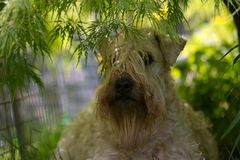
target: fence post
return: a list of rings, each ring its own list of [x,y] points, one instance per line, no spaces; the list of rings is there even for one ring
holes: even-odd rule
[[[20,113],[20,106],[19,99],[18,101],[16,94],[13,98],[12,109],[13,107],[14,122],[16,130],[19,147],[19,150],[21,157],[22,160],[26,160],[27,158],[27,143],[26,136],[24,128],[23,123],[24,122],[22,117]]]

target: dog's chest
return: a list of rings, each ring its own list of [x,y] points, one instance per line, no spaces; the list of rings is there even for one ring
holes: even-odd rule
[[[103,136],[98,137],[100,140],[97,146],[96,154],[95,154],[94,160],[180,160],[193,159],[199,160],[201,156],[197,151],[199,146],[194,142],[189,134],[187,128],[182,129],[183,124],[177,124],[172,122],[170,119],[166,124],[161,127],[164,127],[158,130],[162,132],[156,132],[156,134],[145,136],[148,137],[153,137],[141,142],[144,142],[131,147],[125,145],[120,147],[117,140],[121,138],[114,136],[112,137],[108,131],[108,133],[100,134]],[[170,126],[176,126],[174,127],[168,127]]]

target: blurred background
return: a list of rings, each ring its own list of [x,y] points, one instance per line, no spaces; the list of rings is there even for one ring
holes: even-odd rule
[[[50,46],[53,53],[49,58],[35,58],[34,54],[29,57],[34,60],[34,64],[38,68],[37,72],[44,87],[38,87],[42,85],[33,74],[33,80],[27,81],[26,88],[16,91],[11,91],[11,87],[18,83],[22,86],[21,79],[15,78],[23,76],[15,73],[18,67],[18,60],[16,57],[14,63],[10,64],[10,68],[16,67],[13,74],[5,72],[9,70],[0,69],[0,84],[1,88],[0,97],[0,160],[16,160],[20,159],[41,160],[46,160],[51,159],[54,150],[63,131],[72,120],[83,108],[88,106],[94,99],[96,87],[101,80],[101,74],[98,68],[99,64],[94,54],[94,50],[87,48],[86,54],[80,57],[78,54],[72,54],[74,47],[78,47],[77,44],[82,38],[74,35],[71,44],[67,43],[66,40],[56,38],[55,42]],[[212,125],[212,132],[215,137],[219,147],[221,160],[229,159],[234,160],[240,159],[240,150],[239,146],[240,134],[240,128],[239,124],[240,116],[240,64],[238,60],[239,54],[238,43],[238,33],[231,14],[225,5],[216,6],[216,1],[188,1],[188,3],[183,13],[186,19],[180,26],[178,32],[182,36],[189,41],[172,70],[172,74],[176,84],[176,89],[180,97],[196,109],[204,112],[209,121]],[[3,17],[9,1],[0,1],[0,7],[2,11],[1,17]],[[2,53],[0,59],[0,67],[4,67],[5,62]],[[3,29],[4,23],[0,23],[0,29]],[[239,10],[239,8],[235,8],[235,11]],[[64,33],[64,28],[60,34]],[[12,80],[12,84],[8,86]],[[0,37],[5,35],[0,34]]]

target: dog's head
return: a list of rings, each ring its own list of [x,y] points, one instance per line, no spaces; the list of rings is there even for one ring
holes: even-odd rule
[[[107,119],[110,118],[116,122],[117,126],[121,126],[122,123],[134,123],[138,120],[142,124],[150,122],[151,123],[158,118],[163,118],[166,110],[166,99],[171,81],[169,72],[170,70],[170,66],[174,64],[179,54],[184,47],[186,42],[182,39],[174,40],[168,36],[160,34],[151,29],[143,29],[139,31],[140,35],[136,37],[137,36],[119,34],[112,40],[107,41],[102,45],[101,54],[103,58],[103,62],[105,69],[104,81],[97,91],[97,113],[99,116]]]

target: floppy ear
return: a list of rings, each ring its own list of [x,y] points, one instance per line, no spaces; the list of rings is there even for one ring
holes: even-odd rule
[[[176,61],[178,56],[183,49],[187,41],[181,38],[175,39],[170,38],[170,36],[161,34],[155,32],[155,39],[156,39],[158,43],[162,53],[165,60],[169,65],[173,65]]]

